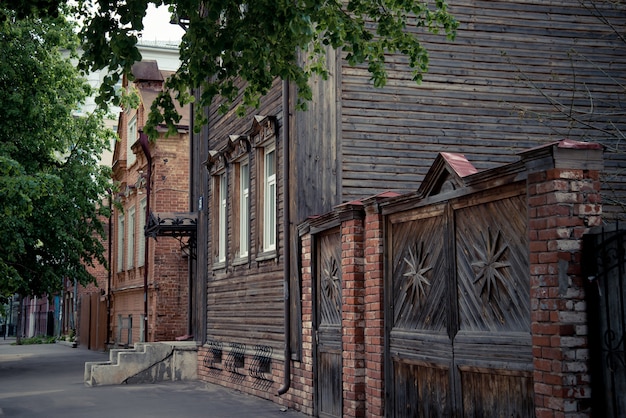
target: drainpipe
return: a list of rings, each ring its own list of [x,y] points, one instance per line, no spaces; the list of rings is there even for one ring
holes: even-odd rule
[[[113,220],[113,214],[112,205],[113,197],[112,190],[109,190],[109,197],[108,242],[108,263],[107,286],[107,299],[106,297],[107,304],[106,343],[107,346],[111,344],[110,334],[111,322],[111,293],[112,271],[112,244],[113,228],[112,224]]]
[[[289,80],[282,80],[283,137],[283,205],[284,257],[284,265],[283,269],[284,277],[284,336],[285,340],[284,353],[284,378],[283,385],[278,391],[279,396],[284,394],[289,390],[291,381],[290,374],[291,376],[291,349],[290,345],[291,335],[291,329],[290,324],[291,320],[290,299],[290,274],[291,268],[290,264],[291,260],[290,249],[291,242],[290,225],[290,210],[289,184],[290,172],[289,162],[290,158],[289,135]]]
[[[74,280],[73,305],[73,313],[72,317],[73,327],[75,330],[75,334],[78,334],[78,330],[76,329],[78,325],[77,321],[78,315],[78,283],[76,277]]]
[[[146,220],[148,220],[150,215],[151,187],[152,159],[149,147],[149,140],[146,134],[141,129],[139,137],[139,141],[144,154],[147,160],[146,196]],[[149,239],[146,235],[144,230],[145,247],[144,256],[144,342],[148,342],[148,278],[149,256]]]
[[[198,274],[196,274],[198,262],[197,249],[199,218],[199,214],[196,223],[196,233],[194,238],[195,242],[189,241],[188,276],[188,280],[187,335],[194,335],[194,339],[197,340],[193,327],[193,323],[194,285],[195,281],[193,276]],[[189,212],[193,213],[196,200],[197,191],[195,181],[195,172],[197,153],[195,148],[194,121],[195,117],[194,104],[190,103],[190,124],[188,132],[189,146]],[[194,261],[193,254],[193,250],[192,245],[196,247],[195,253],[196,257]],[[192,88],[191,92],[195,99],[195,92]]]

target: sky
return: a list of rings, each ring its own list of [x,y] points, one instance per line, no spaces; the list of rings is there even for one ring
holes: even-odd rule
[[[147,13],[144,19],[144,29],[142,32],[142,40],[147,42],[160,41],[179,41],[184,33],[183,29],[179,25],[170,24],[170,14],[167,6],[161,6],[157,9],[151,2],[148,7]]]

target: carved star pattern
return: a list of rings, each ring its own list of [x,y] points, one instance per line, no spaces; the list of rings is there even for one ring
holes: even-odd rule
[[[329,322],[334,323],[338,316],[340,321],[341,303],[341,278],[338,273],[339,269],[336,259],[333,257],[328,257],[324,262],[322,281],[322,294],[323,304],[328,316]]]
[[[503,268],[510,267],[510,263],[503,258],[508,248],[506,244],[501,243],[501,235],[499,230],[493,235],[489,228],[487,232],[487,238],[481,231],[482,245],[473,245],[478,255],[477,260],[471,263],[475,270],[475,277],[472,283],[480,285],[480,295],[485,295],[489,300],[493,300],[497,295],[497,291],[499,284],[505,289],[506,278],[502,272]]]
[[[427,265],[427,260],[430,254],[424,250],[424,243],[419,244],[415,243],[414,247],[409,247],[409,253],[408,257],[403,257],[407,267],[407,270],[404,274],[405,279],[403,288],[406,294],[404,305],[408,304],[414,307],[417,305],[421,298],[425,296],[426,292],[426,286],[430,286],[430,282],[426,275],[432,268],[432,266]]]

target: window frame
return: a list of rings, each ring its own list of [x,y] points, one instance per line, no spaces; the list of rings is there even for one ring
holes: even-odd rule
[[[131,206],[128,211],[128,215],[126,223],[126,226],[128,238],[126,252],[126,269],[129,270],[133,269],[135,266],[135,253],[136,227],[135,223],[136,219],[136,210],[135,206]]]
[[[117,267],[116,272],[120,273],[124,271],[125,247],[124,249],[125,239],[125,219],[124,214],[118,214],[117,221],[117,255],[116,259]]]
[[[139,217],[138,244],[137,263],[137,267],[141,267],[145,266],[145,237],[146,215],[147,201],[147,197],[143,197],[139,203],[140,210]]]
[[[274,136],[274,138],[260,146],[257,156],[258,173],[257,178],[258,191],[257,196],[257,210],[258,214],[257,231],[258,235],[257,239],[258,253],[257,259],[270,258],[276,255],[278,243],[278,229],[277,231],[278,219],[278,150]],[[273,169],[270,173],[268,165],[268,156],[273,153]]]
[[[136,160],[136,156],[132,150],[132,146],[137,140],[137,132],[138,134],[137,125],[137,114],[134,114],[130,119],[127,125],[127,155],[126,159],[127,163],[127,168],[134,164]]]
[[[213,223],[213,252],[214,268],[223,268],[226,264],[228,248],[228,179],[226,169],[216,173],[213,177]]]
[[[243,262],[250,256],[250,233],[251,229],[250,220],[251,219],[250,212],[251,183],[250,168],[250,162],[248,158],[238,161],[235,165],[235,178],[233,183],[236,187],[232,195],[237,197],[237,202],[232,203],[236,211],[233,220],[233,236],[237,241],[235,252],[235,257],[238,261]]]

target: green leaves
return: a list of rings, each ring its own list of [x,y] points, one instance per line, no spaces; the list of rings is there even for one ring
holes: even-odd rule
[[[238,113],[243,114],[248,108],[257,106],[262,96],[268,92],[276,78],[291,80],[298,87],[299,107],[304,108],[312,96],[308,81],[313,75],[326,76],[325,57],[327,46],[344,51],[347,62],[351,65],[367,64],[374,86],[384,86],[387,79],[385,56],[391,53],[405,54],[414,73],[414,79],[419,82],[423,73],[428,70],[428,55],[419,38],[420,32],[443,33],[453,39],[458,24],[448,12],[446,3],[441,0],[351,0],[346,2],[335,0],[260,0],[238,1],[167,0],[156,4],[166,4],[188,23],[180,48],[181,67],[166,85],[174,91],[187,92],[198,89],[202,92],[198,105],[207,106],[219,95],[221,111],[227,111],[238,102]],[[90,4],[81,3],[79,13],[87,17],[81,34],[85,52],[80,67],[85,70],[98,70],[107,67],[115,74],[101,88],[102,102],[116,98],[113,86],[121,74],[129,74],[132,63],[140,58],[135,45],[147,2],[143,0],[127,0],[123,2],[100,0],[97,9],[89,8]],[[161,97],[148,124],[147,131],[154,137],[156,124],[166,123],[172,129],[176,119],[167,93]],[[197,112],[196,127],[206,122],[202,112]],[[191,96],[183,94],[181,104],[188,102]]]
[[[99,238],[104,234],[102,218],[107,211],[99,204],[109,185],[110,170],[100,166],[98,157],[109,144],[114,133],[104,127],[102,110],[79,118],[77,112],[91,90],[87,82],[80,76],[70,60],[77,41],[73,26],[61,15],[55,18],[32,18],[18,19],[9,11],[3,12],[12,18],[0,23],[0,53],[11,60],[0,60],[0,119],[3,125],[0,134],[0,226],[4,232],[0,237],[0,294],[20,293],[24,295],[52,294],[61,288],[62,279],[68,277],[85,284],[93,280],[85,268],[96,260],[105,263],[104,249]]]

